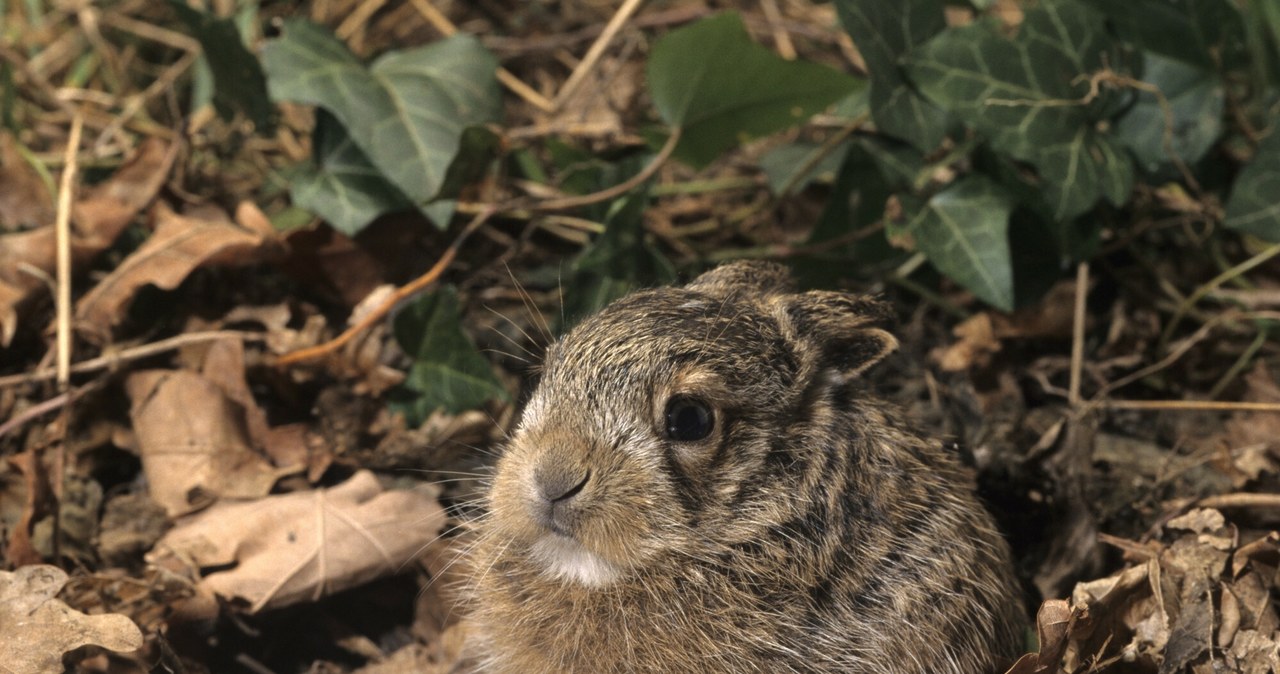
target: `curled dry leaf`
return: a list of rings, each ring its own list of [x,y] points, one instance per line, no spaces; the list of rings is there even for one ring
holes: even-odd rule
[[[0,571],[0,623],[3,627],[3,636],[0,640],[0,669],[11,674],[40,674],[63,671],[62,654],[85,645],[95,645],[117,652],[134,651],[143,645],[142,632],[127,616],[113,614],[86,615],[69,607],[54,597],[68,581],[67,574],[56,567],[45,565],[28,565],[11,572]]]
[[[1136,671],[1156,671],[1166,674],[1189,672],[1227,671],[1260,674],[1279,671],[1280,617],[1271,598],[1275,592],[1280,561],[1280,535],[1274,533],[1240,544],[1241,534],[1216,510],[1200,509],[1174,519],[1164,528],[1169,545],[1147,546],[1149,558],[1110,577],[1079,584],[1072,595],[1072,608],[1086,611],[1077,628],[1070,630],[1070,645],[1062,662],[1068,671],[1093,671],[1091,663],[1126,662]],[[1137,550],[1145,547],[1135,544],[1129,548]]]
[[[1068,601],[1059,599],[1044,601],[1038,611],[1036,621],[1039,649],[1038,653],[1030,653],[1022,656],[1005,674],[1052,674],[1060,671],[1060,663],[1067,648],[1070,632],[1081,612],[1080,609],[1072,609]]]
[[[155,230],[151,237],[78,302],[76,309],[78,326],[101,338],[107,336],[111,328],[123,318],[125,308],[140,288],[149,284],[165,289],[174,289],[196,269],[206,265],[229,265],[255,262],[279,243],[275,233],[254,208],[242,205],[238,213],[240,223],[232,222],[223,211],[209,208],[198,210],[188,215],[179,215],[163,204],[157,204],[151,212]]]
[[[1221,441],[1227,446],[1230,459],[1233,485],[1238,488],[1265,475],[1273,475],[1280,471],[1280,415],[1262,412],[1236,412],[1225,424]],[[1244,378],[1246,389],[1242,400],[1250,402],[1280,403],[1280,389],[1264,360],[1259,360],[1257,364]]]
[[[265,495],[286,469],[277,469],[252,448],[245,408],[213,381],[191,371],[147,370],[129,374],[124,387],[132,403],[130,414],[143,467],[154,500],[175,516],[203,506],[216,497],[251,498]]]
[[[55,217],[51,193],[38,173],[19,151],[14,137],[7,131],[0,131],[0,231],[11,231],[25,227],[47,226]]]
[[[95,256],[110,246],[129,223],[152,200],[167,177],[179,147],[153,138],[141,143],[133,157],[110,178],[88,190],[72,207],[72,225],[71,247],[73,268],[82,268]],[[54,275],[56,266],[55,232],[51,221],[37,229],[0,236],[0,347],[8,345],[16,331],[20,306],[30,297],[48,287],[47,280]]]
[[[422,491],[384,491],[372,472],[362,471],[335,488],[273,496],[247,503],[222,503],[196,515],[164,536],[147,559],[161,565],[189,559],[200,568],[232,568],[207,575],[200,584],[222,597],[247,601],[252,612],[313,600],[398,571],[437,536],[444,523],[444,512],[433,495]]]
[[[1069,338],[1071,334],[1075,288],[1075,281],[1060,281],[1050,290],[1042,301],[1009,314],[992,311],[979,313],[955,326],[952,333],[958,339],[951,344],[934,350],[930,355],[944,371],[957,371],[989,365],[992,355],[1001,350],[1003,340],[1025,338]]]

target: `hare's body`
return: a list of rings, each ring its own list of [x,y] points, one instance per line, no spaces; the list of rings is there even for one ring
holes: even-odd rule
[[[739,263],[708,273],[685,289],[662,289],[630,295],[584,323],[551,350],[541,382],[498,469],[474,558],[476,657],[481,670],[497,672],[779,672],[978,673],[1017,653],[1022,621],[1007,548],[954,460],[939,444],[920,439],[864,394],[857,375],[894,346],[893,338],[874,326],[878,304],[838,293],[792,293],[781,267]]]

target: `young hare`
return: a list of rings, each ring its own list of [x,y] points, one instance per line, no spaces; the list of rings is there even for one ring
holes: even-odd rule
[[[896,339],[879,327],[887,308],[868,298],[827,291],[796,292],[783,266],[749,261],[718,267],[684,287],[640,291],[615,302],[550,347],[541,379],[497,468],[472,558],[474,665],[482,671],[525,674],[560,672],[747,672],[986,673],[1019,653],[1023,621],[1008,548],[972,491],[970,480],[942,444],[919,437],[864,391],[861,374],[896,347]]]

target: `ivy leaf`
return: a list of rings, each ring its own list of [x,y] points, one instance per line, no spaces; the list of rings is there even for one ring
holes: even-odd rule
[[[1224,91],[1220,79],[1211,72],[1151,52],[1144,56],[1144,72],[1143,81],[1156,87],[1168,104],[1172,119],[1166,119],[1164,108],[1154,93],[1139,90],[1137,102],[1116,123],[1117,138],[1131,149],[1142,167],[1151,173],[1172,162],[1170,152],[1187,165],[1197,162],[1212,146],[1222,132],[1222,116],[1224,108]],[[1171,130],[1169,147],[1165,146],[1166,129]]]
[[[1098,131],[1098,123],[1112,116],[1120,95],[1105,88],[1092,91],[1088,79],[1105,68],[1118,69],[1122,63],[1120,51],[1108,36],[1101,16],[1077,0],[1044,0],[1027,11],[1015,37],[1006,37],[1000,25],[990,19],[945,31],[909,55],[909,74],[925,94],[956,114],[991,140],[993,147],[1034,165],[1046,182],[1054,218],[1062,222],[1086,211],[1102,198],[1122,204],[1133,185],[1133,162],[1111,136]]]
[[[1221,65],[1231,70],[1248,64],[1249,59],[1241,13],[1229,0],[1107,0],[1085,0],[1109,17],[1121,38],[1143,50],[1157,53],[1215,72]]]
[[[458,296],[450,286],[418,298],[401,310],[394,319],[393,330],[397,342],[414,360],[397,400],[397,406],[411,423],[418,425],[434,410],[441,409],[454,414],[474,408],[491,399],[507,399],[507,393],[495,376],[488,360],[479,352],[461,327]]]
[[[793,126],[866,84],[852,77],[816,63],[789,61],[750,40],[738,14],[726,12],[668,33],[655,43],[647,67],[650,92],[658,112],[666,123],[683,131],[674,156],[695,167],[702,167],[745,138],[758,137]]]
[[[916,246],[938,270],[967,288],[980,298],[1004,311],[1012,310],[1014,303],[1012,258],[1008,238],[1009,216],[1015,203],[1000,185],[983,176],[971,175],[955,182],[923,203],[904,197],[905,225],[895,226],[891,235],[908,234]]]
[[[321,216],[336,229],[352,237],[382,213],[413,208],[413,203],[378,171],[332,116],[322,110],[317,113],[316,129],[313,135],[313,165],[302,169],[294,175],[291,184],[291,195],[296,204]]]
[[[1255,235],[1268,241],[1280,242],[1280,201],[1274,196],[1280,192],[1280,133],[1273,132],[1261,145],[1251,162],[1245,166],[1237,178],[1227,203],[1224,224],[1229,228]]]
[[[474,38],[462,33],[420,49],[386,53],[367,68],[338,40],[322,28],[303,20],[288,20],[281,38],[269,42],[263,56],[271,98],[317,105],[328,110],[339,120],[359,149],[388,180],[415,203],[423,204],[441,197],[449,171],[458,156],[466,129],[500,120],[501,98],[496,78],[497,59]]]
[[[564,319],[570,324],[601,309],[610,302],[642,284],[665,284],[673,282],[676,277],[675,267],[652,243],[643,225],[643,215],[650,198],[647,185],[611,203],[605,222],[605,230],[582,253],[574,262],[575,277],[564,299]]]
[[[846,153],[849,140],[831,149],[824,144],[801,141],[778,146],[768,151],[760,157],[759,164],[765,175],[770,191],[776,195],[782,196],[782,190],[789,187],[789,193],[799,192],[815,181],[832,182],[836,175],[843,157]]]
[[[942,0],[835,0],[841,23],[859,49],[870,75],[870,103],[872,117],[878,129],[887,134],[909,142],[921,151],[930,151],[940,144],[950,125],[948,114],[919,93],[908,80],[901,69],[901,58],[945,29],[945,20]]]
[[[234,21],[196,10],[177,0],[170,0],[169,4],[202,46],[202,57],[208,65],[214,81],[214,106],[223,118],[230,118],[233,110],[239,108],[253,122],[258,133],[268,137],[275,132],[275,110],[268,97],[265,77],[258,59],[246,48]]]

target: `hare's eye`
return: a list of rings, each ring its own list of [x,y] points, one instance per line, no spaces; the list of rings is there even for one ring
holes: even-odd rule
[[[665,418],[666,436],[672,440],[683,442],[690,442],[705,439],[712,431],[714,424],[714,417],[711,407],[706,403],[698,399],[686,396],[675,396],[668,401]]]

